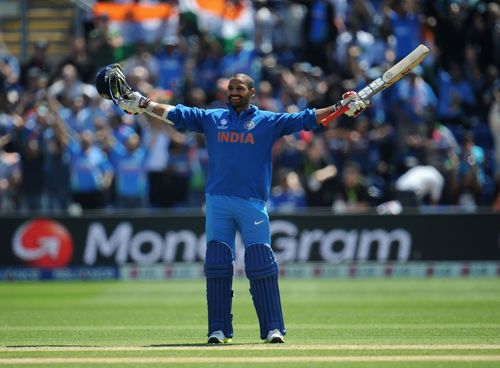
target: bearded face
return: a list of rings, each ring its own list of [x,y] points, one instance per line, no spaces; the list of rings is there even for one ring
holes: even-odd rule
[[[255,91],[254,88],[249,88],[247,82],[242,78],[232,78],[229,82],[227,93],[228,102],[237,112],[242,111],[248,108],[250,104],[251,99],[253,96]]]

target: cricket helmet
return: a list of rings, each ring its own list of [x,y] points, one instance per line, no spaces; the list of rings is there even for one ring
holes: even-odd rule
[[[113,101],[117,105],[120,98],[126,97],[133,92],[133,91],[126,81],[125,77],[119,64],[115,63],[106,66],[99,71],[96,77],[96,88],[99,94],[104,98]]]

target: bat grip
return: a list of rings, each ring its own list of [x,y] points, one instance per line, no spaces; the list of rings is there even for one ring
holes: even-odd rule
[[[343,114],[349,109],[349,105],[347,104],[343,106],[342,106],[334,111],[324,118],[320,120],[320,124],[324,126],[326,126],[332,121]]]

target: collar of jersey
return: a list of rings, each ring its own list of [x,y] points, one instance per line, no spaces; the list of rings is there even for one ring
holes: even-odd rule
[[[246,115],[249,115],[255,113],[258,109],[258,107],[252,104],[250,106],[247,110],[242,111],[240,115],[239,116],[229,103],[226,103],[227,106],[230,113],[230,115],[234,116],[236,118],[240,117],[240,118]]]

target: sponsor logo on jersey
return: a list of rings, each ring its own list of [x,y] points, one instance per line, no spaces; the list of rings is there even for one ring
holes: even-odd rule
[[[51,268],[55,268],[67,266],[72,259],[74,246],[71,236],[67,229],[62,225],[56,221],[48,219],[34,219],[23,224],[18,228],[14,235],[13,242],[13,251],[15,255],[21,259],[28,265],[34,267]]]
[[[251,132],[218,132],[217,135],[217,141],[221,143],[234,143],[253,144],[255,143],[253,135]]]

